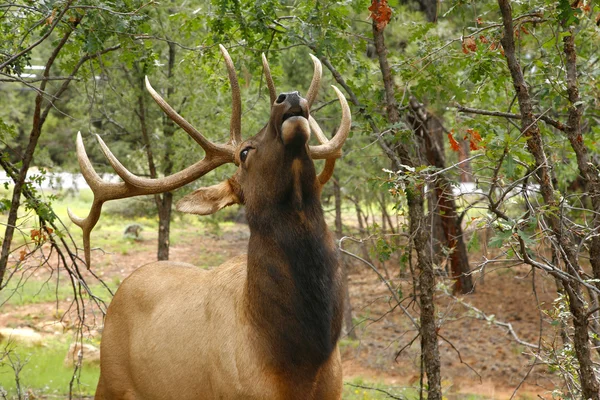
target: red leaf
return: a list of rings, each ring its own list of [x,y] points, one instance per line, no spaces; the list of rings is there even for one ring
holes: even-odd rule
[[[461,149],[460,148],[459,144],[454,137],[453,136],[451,131],[450,133],[446,134],[448,135],[448,139],[452,150],[456,152],[457,152]]]
[[[482,139],[480,135],[477,130],[470,128],[465,131],[470,135],[469,143],[470,147],[470,150],[474,151],[480,149],[479,143]]]
[[[476,51],[477,47],[475,40],[471,37],[467,37],[463,39],[462,45],[463,53],[467,54],[467,53]]]
[[[369,18],[373,19],[376,23],[377,30],[383,30],[389,22],[391,18],[392,11],[388,4],[388,0],[372,0],[372,4],[368,9],[371,13]]]

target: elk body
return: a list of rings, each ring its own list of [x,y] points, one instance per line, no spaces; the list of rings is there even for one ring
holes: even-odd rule
[[[164,192],[185,185],[224,163],[233,162],[239,167],[231,178],[214,186],[199,189],[182,199],[177,206],[181,211],[206,215],[234,203],[244,204],[251,233],[247,256],[237,257],[210,271],[175,262],[157,262],[141,267],[122,283],[107,311],[101,346],[101,375],[95,399],[323,399],[341,399],[342,373],[337,343],[342,323],[343,291],[340,268],[333,240],[324,220],[320,197],[322,187],[332,175],[334,164],[350,128],[350,111],[342,94],[335,87],[343,112],[339,131],[329,142],[308,112],[320,85],[321,65],[314,56],[315,72],[306,100],[296,92],[277,95],[265,57],[263,62],[272,104],[270,119],[264,128],[252,138],[242,141],[240,133],[241,105],[238,85],[232,62],[222,46],[232,88],[233,106],[230,141],[223,145],[210,143],[178,114],[147,84],[148,90],[163,110],[201,145],[206,153],[205,158],[187,169],[159,180],[140,178],[127,171],[100,140],[103,151],[124,182],[112,183],[102,181],[94,171],[78,135],[78,156],[83,174],[94,191],[95,199],[89,215],[84,219],[71,215],[72,220],[83,228],[86,262],[90,262],[89,234],[98,219],[103,201],[137,195]],[[313,161],[317,158],[326,160],[324,170],[318,176]],[[312,130],[322,144],[314,146],[307,144]]]

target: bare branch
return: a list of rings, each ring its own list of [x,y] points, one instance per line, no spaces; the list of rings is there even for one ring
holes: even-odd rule
[[[466,113],[483,115],[500,117],[512,119],[522,119],[521,114],[516,114],[503,112],[493,111],[484,110],[467,107],[458,104],[456,109],[460,112]],[[559,121],[553,119],[545,115],[540,115],[534,114],[535,118],[543,121],[561,131],[566,131],[567,127]]]

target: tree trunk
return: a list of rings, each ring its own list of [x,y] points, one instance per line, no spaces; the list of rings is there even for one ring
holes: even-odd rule
[[[171,219],[173,194],[170,192],[165,192],[162,196],[160,206],[158,209],[159,213],[159,220],[158,243],[157,260],[168,260],[169,258],[170,225]]]
[[[426,17],[428,22],[436,22],[437,20],[437,14],[438,0],[418,0],[420,6],[420,10],[424,13]]]
[[[172,204],[173,196],[171,192],[164,192],[161,200],[158,204],[159,214],[159,228],[157,256],[158,260],[169,260],[170,231],[170,227],[172,211]],[[163,174],[170,175],[173,171],[173,163],[171,159],[173,152],[171,140],[176,129],[173,121],[165,115],[163,115],[163,131],[165,148],[163,162]],[[176,46],[174,42],[168,41],[169,50],[168,67],[167,76],[168,80],[167,97],[171,98],[174,92],[174,70],[176,55]]]
[[[419,299],[421,311],[421,323],[420,332],[423,361],[428,383],[428,400],[442,400],[440,364],[440,359],[437,338],[437,329],[435,315],[434,293],[435,289],[435,278],[431,258],[427,251],[429,244],[428,235],[425,229],[426,223],[424,216],[423,199],[423,184],[414,183],[407,186],[405,191],[409,209],[409,225],[410,233],[417,256],[417,266],[419,270],[419,286],[420,292]],[[397,103],[395,97],[395,89],[392,75],[387,56],[387,50],[384,42],[383,29],[379,29],[374,18],[372,24],[372,29],[386,96],[386,112],[389,123],[396,124],[400,122],[400,117]],[[413,168],[421,164],[414,161],[407,144],[400,141],[395,144],[396,155],[389,153],[390,143],[383,144],[387,147],[386,153],[395,164],[396,170],[402,170],[402,164]],[[374,0],[375,4],[380,0]]]
[[[368,248],[366,243],[364,240],[367,236],[367,230],[365,226],[366,222],[363,217],[364,214],[359,204],[359,200],[348,197],[348,198],[354,205],[358,224],[359,230],[359,234],[362,239],[360,245],[362,253],[363,258],[369,262],[369,263],[374,264],[370,256]]]
[[[442,246],[446,245],[446,237],[445,237],[439,209],[439,202],[436,190],[431,190],[431,189],[426,192],[428,223],[427,227],[430,233],[431,241],[431,249],[433,262],[440,266],[443,261],[443,255]]]
[[[57,57],[64,46],[67,42],[75,28],[82,21],[78,19],[72,23],[71,27],[63,36],[54,48],[45,65],[43,76],[35,102],[35,107],[33,115],[32,127],[29,136],[29,141],[25,150],[18,176],[13,189],[11,204],[6,224],[5,232],[0,255],[0,290],[3,286],[4,275],[6,271],[10,254],[12,241],[17,222],[20,205],[21,196],[24,190],[27,173],[31,164],[37,144],[50,109],[53,104],[67,88],[71,80],[69,79],[64,81],[62,86],[54,95],[47,106],[43,110],[44,95],[51,69]],[[86,58],[82,58],[73,71],[72,76],[76,73],[78,69]]]
[[[342,268],[343,280],[345,288],[344,315],[344,323],[346,335],[355,341],[357,338],[353,323],[352,308],[350,298],[348,280],[348,266],[346,262],[346,258],[342,256],[341,260]],[[342,203],[341,188],[336,175],[333,176],[333,185],[335,205],[335,229],[337,238],[339,239],[343,237],[342,208]]]
[[[558,202],[551,179],[550,168],[545,152],[542,136],[534,114],[528,86],[524,79],[522,69],[515,53],[514,30],[511,6],[509,0],[498,0],[499,7],[502,15],[504,29],[501,41],[516,93],[521,114],[521,131],[527,139],[527,148],[535,160],[535,167],[542,197],[546,206],[551,209],[558,208]],[[599,386],[594,373],[589,342],[589,318],[584,301],[580,283],[575,280],[563,278],[563,286],[568,297],[570,310],[573,317],[574,338],[573,343],[579,366],[578,370],[581,386],[582,394],[585,399],[600,400]],[[575,247],[562,230],[563,225],[559,216],[553,211],[542,216],[547,219],[551,232],[551,237],[555,245],[559,246],[564,265],[568,272],[575,276],[579,274],[580,268]],[[527,254],[525,244],[520,239],[521,255],[527,263],[534,264]],[[575,109],[577,104],[572,104]]]
[[[571,146],[575,153],[579,172],[585,183],[585,188],[591,199],[592,207],[594,214],[591,223],[591,229],[597,233],[600,228],[600,177],[597,172],[599,168],[597,164],[593,162],[589,155],[589,150],[583,141],[581,127],[581,118],[584,105],[580,100],[577,78],[577,61],[575,45],[575,32],[573,28],[569,28],[570,35],[563,37],[563,44],[567,75],[567,93],[570,104],[568,115],[568,123],[565,130]],[[594,234],[591,239],[590,248],[590,261],[593,271],[595,280],[600,279],[600,236]],[[596,282],[597,287],[600,289],[600,282]]]
[[[469,140],[460,140],[460,147],[458,155],[460,166],[459,168],[460,172],[460,183],[468,183],[473,182],[473,177],[471,165],[470,161],[466,161],[470,155],[470,144]]]
[[[434,189],[436,193],[437,204],[445,239],[445,244],[450,250],[450,262],[452,277],[455,281],[454,291],[463,294],[468,294],[474,291],[466,247],[464,243],[461,224],[457,212],[451,185],[443,174],[438,174],[434,183]],[[412,114],[410,120],[417,135],[423,139],[428,163],[440,169],[445,169],[445,158],[441,144],[436,138],[443,128],[440,123],[433,118],[423,105],[414,98],[410,98],[409,103]]]

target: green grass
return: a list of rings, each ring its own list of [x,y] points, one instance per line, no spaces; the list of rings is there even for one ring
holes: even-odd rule
[[[392,399],[395,397],[405,399],[419,399],[418,391],[416,389],[408,387],[397,387],[375,382],[367,382],[360,378],[356,378],[344,382],[343,399],[346,400],[375,400]]]
[[[57,300],[65,300],[73,297],[73,290],[70,281],[63,277],[58,286],[55,278],[45,281],[30,279],[25,282],[21,282],[15,277],[8,282],[7,287],[0,291],[0,304],[20,306],[34,304],[53,302]],[[106,300],[110,299],[110,293],[102,284],[98,283],[90,285],[90,289],[94,295]],[[113,293],[118,285],[113,282],[107,282]]]
[[[43,395],[68,395],[69,385],[73,375],[73,368],[67,367],[63,364],[69,345],[65,340],[53,340],[45,343],[43,346],[27,347],[21,344],[17,346],[12,344],[11,359],[24,365],[19,374],[20,388],[26,392],[30,389],[36,396]],[[99,376],[99,367],[94,365],[84,365],[79,376],[79,383],[75,382],[74,387],[74,392],[83,395],[93,395]],[[8,392],[7,398],[17,398],[15,374],[4,351],[0,351],[0,393],[3,390]]]

